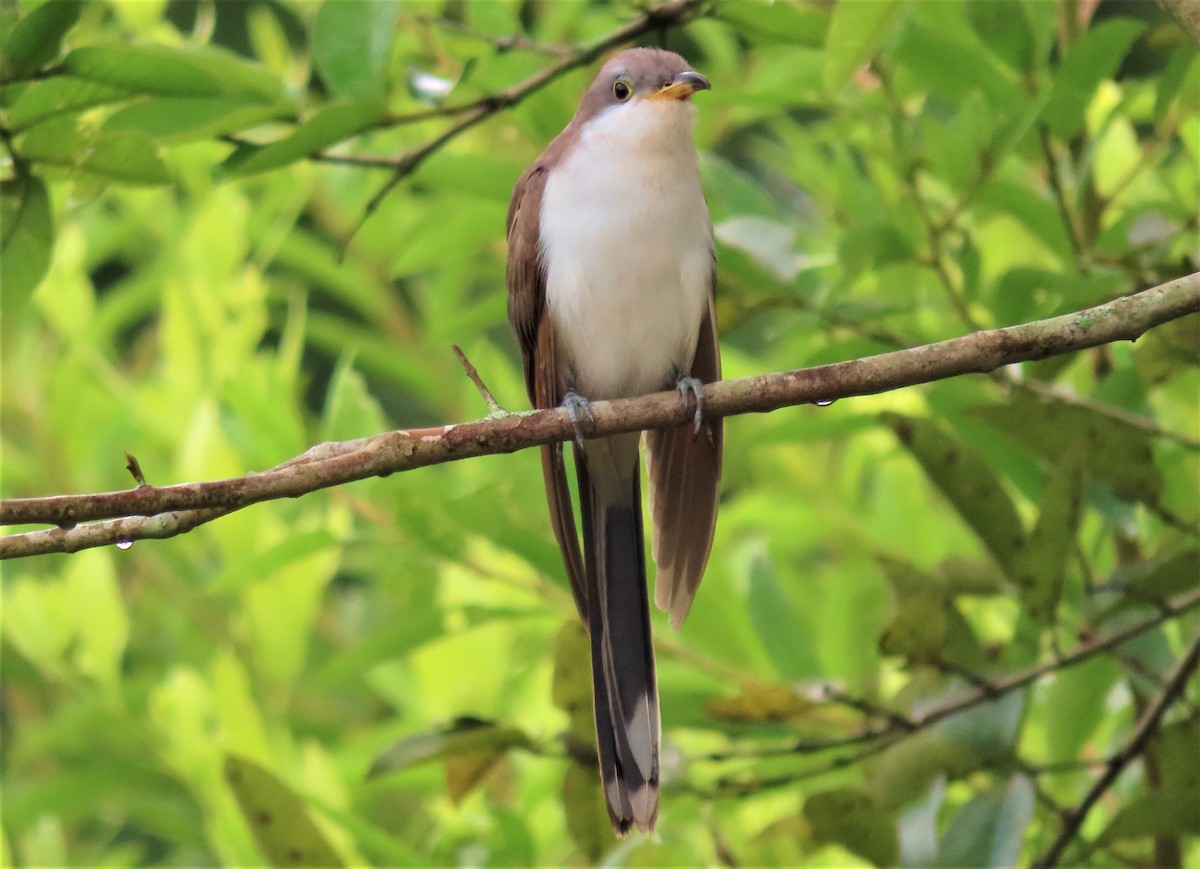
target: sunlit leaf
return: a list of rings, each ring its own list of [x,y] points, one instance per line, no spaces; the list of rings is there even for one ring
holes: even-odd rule
[[[230,754],[224,761],[224,776],[258,845],[271,864],[277,866],[342,866],[342,861],[310,818],[301,798],[275,775],[257,764]]]
[[[134,92],[169,97],[215,97],[223,94],[244,93],[272,102],[282,97],[283,86],[270,72],[241,60],[231,53],[213,48],[188,48],[153,45],[90,45],[75,49],[63,60],[66,71],[79,78]]]
[[[232,176],[243,176],[282,167],[301,159],[375,125],[384,114],[385,105],[376,99],[332,104],[324,108],[306,121],[289,136],[273,143],[260,146],[245,145],[236,150],[220,167],[221,171]]]
[[[368,778],[374,778],[392,774],[419,764],[465,755],[477,755],[481,753],[502,753],[510,749],[528,745],[528,737],[518,729],[498,726],[490,722],[463,718],[444,730],[420,734],[400,740],[374,759]]]
[[[163,97],[144,99],[118,110],[105,122],[104,129],[111,132],[137,131],[157,139],[186,140],[230,134],[268,121],[288,116],[291,109],[286,103],[266,103],[256,95],[235,93],[210,97]]]
[[[170,172],[158,153],[153,141],[144,135],[136,133],[114,133],[98,137],[82,159],[80,166],[87,171],[129,184],[148,185],[166,184],[171,180]]]
[[[15,130],[22,130],[48,118],[104,104],[129,100],[132,95],[129,90],[67,76],[56,76],[49,79],[31,82],[12,88],[17,94],[9,110],[9,120]]]
[[[1073,135],[1083,126],[1085,109],[1099,83],[1112,75],[1133,43],[1146,27],[1133,19],[1113,18],[1098,24],[1085,33],[1070,47],[1054,77],[1050,100],[1044,111],[1043,119],[1053,133],[1064,138]]]
[[[320,7],[313,25],[313,59],[324,81],[336,95],[351,98],[367,98],[383,95],[386,83],[385,75],[387,71],[399,0],[327,0]]]
[[[0,54],[0,77],[7,79],[21,78],[54,59],[58,54],[63,37],[77,22],[84,5],[82,0],[48,0],[20,19],[4,41],[3,50]]]

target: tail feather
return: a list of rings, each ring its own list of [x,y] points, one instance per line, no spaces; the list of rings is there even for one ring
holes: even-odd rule
[[[625,444],[589,442],[587,455],[577,460],[588,589],[588,618],[591,637],[594,706],[600,767],[609,814],[615,831],[622,836],[635,824],[644,831],[652,829],[657,815],[658,801],[660,723],[654,660],[650,631],[636,437],[630,462]]]

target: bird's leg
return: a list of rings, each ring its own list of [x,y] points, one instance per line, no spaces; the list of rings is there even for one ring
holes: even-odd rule
[[[680,394],[682,404],[685,408],[689,407],[689,396],[694,396],[695,401],[694,432],[698,435],[703,422],[703,411],[704,393],[703,384],[699,379],[688,376],[677,376],[676,381],[676,387]]]
[[[584,435],[581,423],[585,415],[588,422],[594,426],[594,419],[590,405],[587,399],[579,395],[573,390],[568,390],[565,395],[560,406],[568,412],[574,429],[576,445],[580,449],[584,449]]]

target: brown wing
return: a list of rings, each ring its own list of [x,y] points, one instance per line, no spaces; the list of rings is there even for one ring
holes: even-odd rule
[[[704,422],[698,434],[691,423],[669,429],[646,431],[649,501],[653,524],[652,551],[656,563],[655,602],[659,608],[668,612],[671,628],[678,629],[686,618],[704,571],[712,543],[715,526],[722,455],[723,427],[720,419]],[[695,355],[690,374],[705,384],[720,380],[720,359],[716,332],[714,302],[710,295],[708,310],[702,321]]]
[[[545,296],[545,273],[539,250],[541,202],[548,171],[540,160],[524,173],[515,186],[507,217],[508,256],[507,271],[509,321],[520,345],[528,394],[536,408],[558,407],[562,399],[553,328],[546,315]],[[543,472],[553,531],[558,542],[577,607],[582,619],[587,623],[587,605],[585,576],[563,455],[563,444],[542,446]]]

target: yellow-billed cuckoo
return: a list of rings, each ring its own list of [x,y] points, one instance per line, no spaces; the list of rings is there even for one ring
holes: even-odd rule
[[[606,62],[585,94],[574,118],[516,183],[507,218],[509,318],[521,347],[528,393],[536,408],[567,406],[575,420],[588,401],[638,396],[675,387],[697,401],[697,424],[646,433],[653,556],[657,566],[655,601],[677,629],[688,613],[712,545],[721,459],[722,425],[700,420],[701,384],[716,381],[720,374],[714,310],[714,242],[693,140],[695,109],[688,97],[710,83],[676,53],[640,47],[621,52]],[[561,444],[543,447],[542,461],[551,518],[580,615],[591,634],[594,709],[601,776],[613,829],[622,836],[634,825],[651,830],[658,810],[660,720],[647,597],[639,473],[638,433],[589,440],[575,452],[583,542],[581,554]]]

